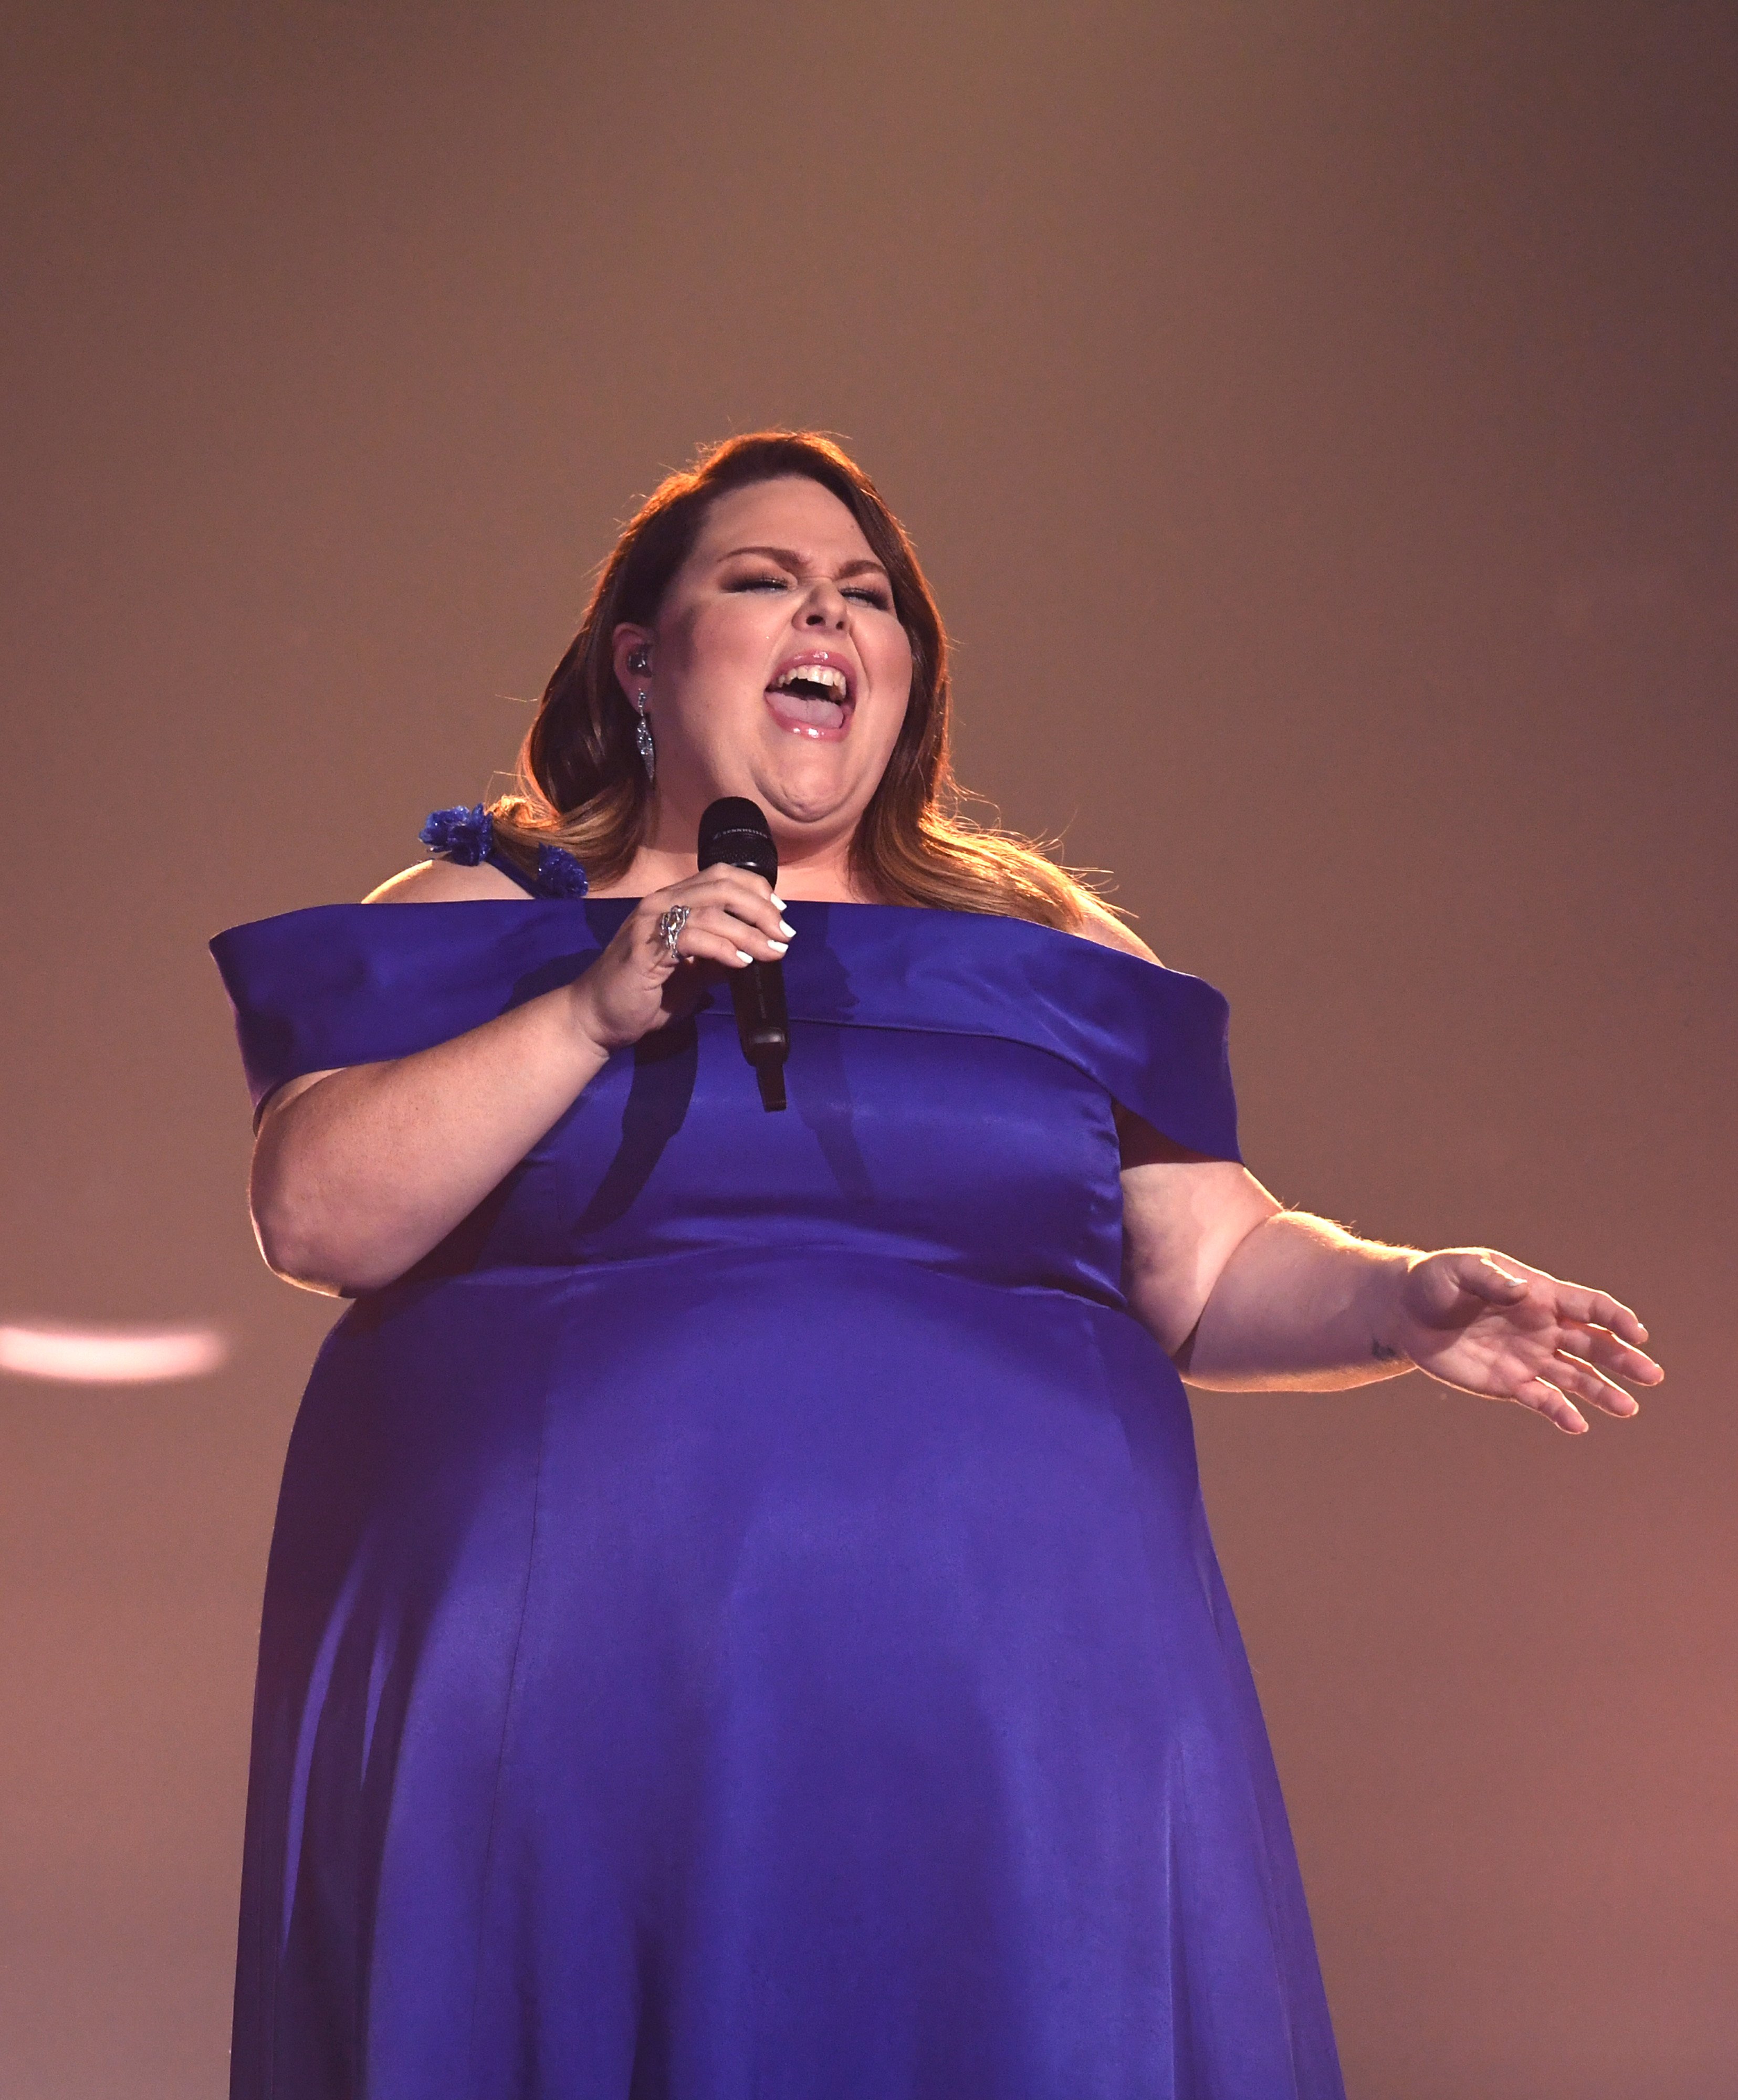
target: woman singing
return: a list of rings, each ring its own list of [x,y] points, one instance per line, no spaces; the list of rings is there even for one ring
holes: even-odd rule
[[[1337,1389],[1410,1369],[1584,1431],[1577,1401],[1622,1417],[1661,1374],[1623,1305],[1488,1250],[1378,1246],[1281,1207],[1239,1163],[1220,995],[1158,960],[1078,882],[1026,845],[951,817],[945,637],[910,541],[866,476],[823,439],[780,434],[733,439],[659,488],[622,535],[528,733],[517,793],[430,820],[435,855],[355,906],[323,907],[230,931],[216,942],[260,1117],[251,1193],[265,1258],[291,1282],[355,1300],[324,1347],[293,1436],[268,1575],[254,1741],[234,2058],[237,2100],[1328,2100],[1343,2090],[1302,1891],[1254,1689],[1204,1522],[1184,1387]],[[782,958],[791,1017],[787,1112],[768,1114],[738,1043],[730,973]],[[778,847],[779,877],[696,863],[701,813],[726,795],[760,804]]]

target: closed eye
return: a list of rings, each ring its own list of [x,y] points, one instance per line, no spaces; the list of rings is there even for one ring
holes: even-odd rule
[[[765,590],[787,590],[792,587],[792,579],[778,572],[768,571],[739,576],[726,583],[724,589],[733,593]],[[855,584],[841,586],[841,594],[886,612],[892,610],[891,597],[884,586],[874,584]]]

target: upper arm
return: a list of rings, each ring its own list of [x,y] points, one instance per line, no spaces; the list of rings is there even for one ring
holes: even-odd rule
[[[1123,1140],[1123,1283],[1131,1308],[1168,1351],[1176,1351],[1191,1334],[1225,1264],[1247,1234],[1284,1207],[1239,1162],[1193,1154],[1119,1109],[1117,1119]]]
[[[366,904],[433,902],[523,898],[523,891],[496,868],[484,862],[469,867],[440,858],[408,867],[378,886],[363,900]],[[258,1165],[262,1150],[268,1158],[274,1148],[269,1140],[262,1149],[261,1140],[292,1103],[341,1067],[298,1074],[279,1085],[262,1103],[255,1120],[255,1161]]]
[[[1124,1286],[1132,1309],[1169,1351],[1178,1349],[1191,1334],[1221,1269],[1246,1233],[1282,1207],[1239,1162],[1192,1152],[1118,1103],[1115,1117],[1121,1149],[1124,1236]],[[1158,956],[1127,924],[1097,902],[1087,900],[1079,935],[1157,965]]]
[[[439,858],[405,869],[375,889],[363,901],[367,903],[432,902],[497,899],[524,900],[525,890],[496,867],[486,862],[469,866]]]
[[[289,1105],[319,1083],[346,1067],[337,1067],[302,1074],[285,1081],[272,1091],[262,1103],[255,1123],[255,1145],[257,1158],[260,1140],[269,1125],[273,1125]]]

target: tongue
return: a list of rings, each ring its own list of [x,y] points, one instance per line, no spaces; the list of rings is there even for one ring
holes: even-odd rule
[[[765,695],[776,717],[787,725],[830,728],[840,726],[845,720],[845,708],[838,700],[809,696],[785,689],[769,689]]]

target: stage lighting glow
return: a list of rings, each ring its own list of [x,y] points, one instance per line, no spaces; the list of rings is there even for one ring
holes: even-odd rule
[[[0,1324],[0,1372],[41,1379],[88,1384],[153,1383],[205,1375],[217,1369],[228,1357],[228,1342],[218,1329],[204,1324],[151,1325]]]

